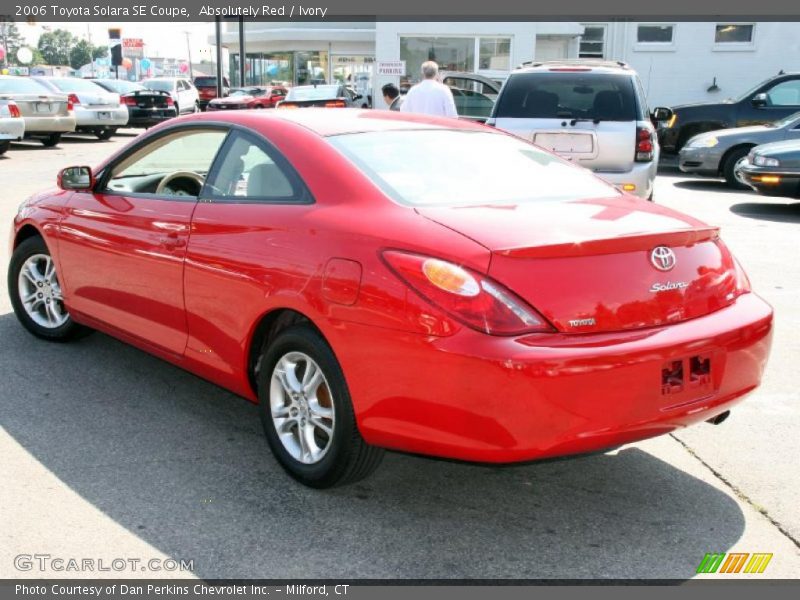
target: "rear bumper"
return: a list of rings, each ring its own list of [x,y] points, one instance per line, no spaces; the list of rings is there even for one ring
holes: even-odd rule
[[[702,148],[688,148],[684,147],[679,153],[679,169],[683,172],[714,177],[719,176],[721,152],[714,149]]]
[[[625,190],[629,193],[645,199],[649,198],[653,191],[654,182],[658,166],[657,159],[650,162],[644,163],[635,163],[631,170],[624,172],[614,172],[594,171],[597,176],[621,189],[624,184],[632,184],[636,186],[635,191]]]
[[[759,385],[771,345],[772,309],[753,293],[742,295],[734,304],[707,316],[671,326],[636,331],[585,335],[540,334],[523,338],[498,338],[465,329],[448,338],[433,338],[344,323],[332,342],[347,379],[361,433],[369,443],[397,450],[479,462],[506,463],[595,451],[663,434],[720,415]],[[662,387],[662,368],[673,361],[687,361],[696,355],[711,359],[710,376],[697,382],[687,381],[683,390]]]
[[[76,106],[74,112],[77,129],[91,129],[123,126],[127,124],[129,117],[127,107],[100,108],[96,109]]]
[[[75,131],[76,125],[76,118],[72,115],[66,116],[48,116],[24,117],[26,135],[31,134],[37,134],[42,135],[54,133],[65,133]]]
[[[129,110],[129,116],[128,125],[132,126],[149,127],[178,116],[174,108],[166,109],[144,109],[131,107]]]
[[[0,120],[0,140],[14,140],[19,139],[24,135],[25,127],[25,121],[21,118],[8,118],[2,117]]]

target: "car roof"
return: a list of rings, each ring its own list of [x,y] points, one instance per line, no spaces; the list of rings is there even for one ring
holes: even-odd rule
[[[563,60],[543,61],[532,61],[524,63],[510,74],[524,73],[549,72],[555,70],[562,71],[560,70],[569,71],[574,69],[579,72],[602,73],[612,73],[635,74],[635,71],[622,61],[611,61],[595,59],[561,59]]]
[[[497,133],[494,129],[470,121],[448,118],[380,110],[347,108],[337,109],[315,108],[305,108],[292,110],[250,111],[235,111],[243,114],[236,114],[232,111],[221,114],[213,113],[198,113],[191,118],[199,120],[221,120],[235,122],[246,119],[251,124],[251,119],[258,120],[275,119],[301,126],[323,137],[353,133],[407,130],[448,130],[456,129]]]

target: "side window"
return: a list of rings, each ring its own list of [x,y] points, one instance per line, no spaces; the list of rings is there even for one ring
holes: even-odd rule
[[[768,102],[769,106],[800,106],[800,79],[796,80],[784,81],[774,86],[767,92]]]
[[[113,166],[105,187],[108,192],[198,197],[209,170],[227,134],[226,130],[192,129],[177,132],[159,137],[125,158]]]
[[[272,156],[272,151],[251,137],[238,133],[234,133],[232,139],[226,146],[221,161],[215,168],[215,173],[208,183],[209,195],[213,198],[236,201],[269,202],[299,202],[304,200],[303,190],[293,177],[287,173],[287,169]]]

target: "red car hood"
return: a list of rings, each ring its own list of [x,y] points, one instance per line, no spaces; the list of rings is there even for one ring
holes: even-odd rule
[[[561,331],[590,332],[650,327],[697,317],[719,309],[733,302],[737,293],[737,275],[732,256],[718,240],[718,230],[690,217],[663,207],[626,197],[607,199],[461,207],[426,207],[417,209],[419,213],[480,243],[492,252],[489,274],[527,300]],[[660,271],[652,254],[659,245],[671,249],[676,262],[670,269]]]
[[[246,103],[251,101],[255,98],[252,96],[237,96],[233,97],[229,97],[218,99],[211,101],[215,104],[237,104]]]

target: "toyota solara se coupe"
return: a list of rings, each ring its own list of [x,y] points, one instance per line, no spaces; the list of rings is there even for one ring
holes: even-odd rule
[[[690,217],[619,192],[590,173],[520,139],[478,124],[379,111],[309,109],[300,111],[207,113],[170,121],[139,137],[95,169],[79,166],[61,171],[58,188],[24,201],[14,222],[9,284],[14,309],[23,326],[39,337],[60,342],[97,328],[259,403],[265,434],[278,461],[295,478],[316,488],[355,481],[373,471],[386,449],[480,462],[506,463],[603,450],[702,421],[720,422],[740,399],[759,385],[771,341],[772,309],[750,289],[749,280],[712,227]]]

